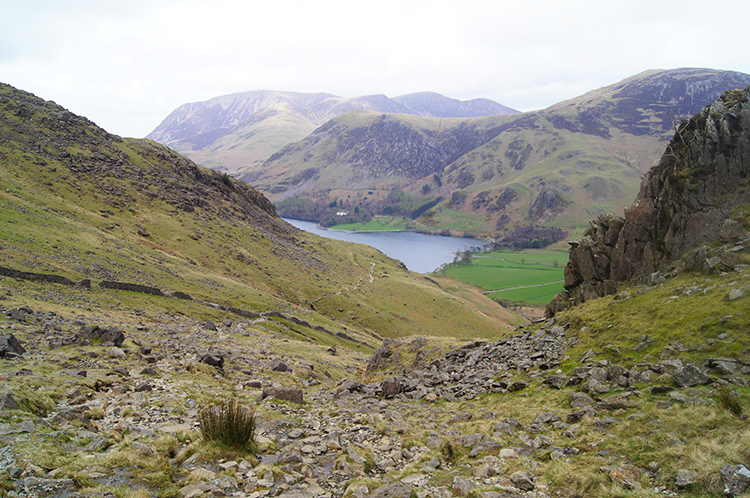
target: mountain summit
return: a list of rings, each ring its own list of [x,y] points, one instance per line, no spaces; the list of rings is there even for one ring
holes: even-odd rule
[[[487,99],[461,101],[431,92],[409,94],[391,99],[383,95],[374,95],[345,98],[326,93],[306,93],[260,90],[221,96],[206,101],[182,105],[165,118],[147,137],[187,155],[204,165],[234,173],[244,170],[243,166],[266,159],[285,145],[302,139],[319,126],[333,118],[354,110],[366,110],[384,114],[410,114],[437,117],[470,117],[517,113],[517,111]]]

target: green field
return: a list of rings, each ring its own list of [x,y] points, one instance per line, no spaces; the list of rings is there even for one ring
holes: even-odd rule
[[[470,264],[452,263],[439,273],[451,278],[472,284],[485,290],[488,296],[494,300],[506,303],[523,304],[534,306],[545,306],[559,291],[563,290],[564,267],[568,259],[568,251],[561,249],[529,249],[521,251],[502,250],[473,256]]]
[[[412,220],[400,217],[384,216],[376,216],[366,223],[358,223],[334,225],[331,229],[355,232],[370,231],[392,231],[413,230],[417,226]]]

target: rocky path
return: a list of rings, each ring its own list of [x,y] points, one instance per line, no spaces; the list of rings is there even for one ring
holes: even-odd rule
[[[118,320],[103,314],[63,315],[22,307],[2,309],[0,425],[0,463],[8,496],[113,497],[128,489],[140,496],[331,497],[548,497],[566,488],[550,478],[556,467],[594,460],[609,480],[627,488],[645,486],[662,495],[690,486],[699,476],[684,468],[679,481],[663,481],[661,464],[639,468],[621,453],[605,450],[633,420],[651,419],[652,409],[707,405],[712,382],[747,385],[750,362],[718,357],[698,366],[676,359],[627,366],[599,360],[593,351],[579,360],[572,376],[557,369],[575,342],[555,320],[495,342],[475,342],[452,348],[436,347],[423,338],[387,342],[372,356],[302,344],[296,347],[264,330],[262,318],[217,324],[163,314]],[[257,409],[259,454],[216,453],[199,439],[198,412],[206,403],[232,396]],[[739,480],[742,468],[725,470]]]

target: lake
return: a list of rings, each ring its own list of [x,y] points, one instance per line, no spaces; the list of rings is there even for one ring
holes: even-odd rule
[[[433,271],[443,264],[453,262],[456,252],[465,250],[470,247],[483,246],[488,242],[480,239],[433,235],[402,231],[382,232],[352,232],[324,229],[319,227],[313,222],[284,218],[284,220],[298,228],[328,238],[365,244],[378,249],[390,257],[402,261],[409,270],[421,273],[428,273]]]

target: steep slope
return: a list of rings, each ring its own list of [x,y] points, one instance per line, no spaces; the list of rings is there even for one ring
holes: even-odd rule
[[[219,170],[228,171],[237,176],[254,172],[261,162],[286,145],[303,139],[314,129],[333,118],[354,110],[368,110],[379,113],[453,117],[458,116],[483,116],[518,112],[487,99],[480,99],[464,102],[429,92],[408,95],[391,99],[383,95],[375,95],[344,98],[325,93],[311,94],[293,92],[253,91],[217,97],[204,102],[185,104],[174,111],[147,137],[181,152],[200,164]]]
[[[346,113],[317,129],[300,143],[288,145],[265,162],[263,168],[240,178],[271,194],[285,192],[285,194],[333,189],[359,190],[370,189],[387,190],[394,186],[405,186],[416,180],[440,172],[457,157],[491,140],[497,133],[497,123],[502,121],[502,116],[469,123],[454,119],[437,119],[399,114],[392,115],[363,111]]]
[[[0,265],[12,271],[55,275],[73,281],[88,280],[136,284],[187,295],[202,303],[200,313],[212,313],[212,309],[294,313],[299,319],[341,334],[369,343],[374,338],[430,330],[458,336],[502,334],[520,320],[471,290],[453,283],[441,284],[404,270],[398,262],[367,246],[322,239],[297,229],[278,218],[271,203],[252,187],[200,166],[153,141],[123,139],[105,132],[86,119],[5,84],[0,89],[0,158],[2,162],[0,226],[2,245]],[[156,307],[183,309],[191,305],[170,300]],[[449,319],[442,317],[441,309],[454,309]],[[405,316],[403,307],[408,302],[412,312]]]
[[[685,255],[680,265],[689,269],[701,269],[716,273],[731,270],[740,262],[739,254],[746,249],[750,235],[750,95],[749,88],[739,91],[727,91],[718,100],[690,119],[681,123],[658,164],[648,172],[643,180],[638,196],[623,218],[613,215],[602,216],[591,222],[591,233],[572,245],[569,261],[565,269],[565,290],[548,307],[549,315],[567,306],[616,292],[618,284],[630,280],[659,280],[671,271]]]
[[[680,117],[693,115],[727,89],[750,85],[750,74],[702,69],[651,70],[541,111],[495,117],[442,119],[426,118],[418,122],[406,116],[360,117],[360,123],[347,116],[337,117],[301,142],[287,146],[251,174],[243,177],[277,200],[295,196],[305,197],[323,205],[338,199],[377,213],[382,211],[382,196],[364,193],[397,186],[412,196],[417,206],[436,201],[422,223],[439,227],[471,231],[506,232],[515,224],[544,224],[568,227],[582,226],[595,214],[615,210],[627,205],[637,193],[639,179],[657,160]],[[509,203],[506,193],[509,188],[517,193]],[[423,153],[413,145],[422,143],[426,146]],[[359,179],[367,178],[365,186]]]

